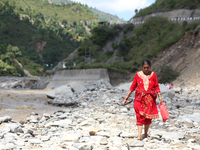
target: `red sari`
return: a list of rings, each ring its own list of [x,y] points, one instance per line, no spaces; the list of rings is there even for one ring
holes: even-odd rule
[[[151,124],[151,120],[154,119],[159,118],[156,102],[157,94],[160,90],[159,86],[155,72],[151,72],[151,74],[147,76],[142,72],[144,71],[139,71],[138,74],[137,72],[130,88],[130,91],[134,91],[135,89],[135,96],[134,107],[136,114],[137,121],[136,125],[141,125],[146,124],[144,125],[149,125]]]

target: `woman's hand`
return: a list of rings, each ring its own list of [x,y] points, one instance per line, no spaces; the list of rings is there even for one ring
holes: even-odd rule
[[[160,91],[158,94],[159,101],[160,99],[160,104],[164,103],[163,102],[163,101]]]
[[[128,97],[125,97],[124,101],[121,103],[124,105],[128,99]]]
[[[159,99],[160,100],[160,104],[164,103],[163,102],[163,100],[161,96]]]

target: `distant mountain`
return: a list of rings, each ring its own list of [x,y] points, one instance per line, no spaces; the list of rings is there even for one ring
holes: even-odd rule
[[[111,23],[117,23],[126,22],[125,20],[121,19],[117,16],[107,13],[101,11],[96,9],[96,8],[89,7],[91,8],[89,8],[87,4],[84,6],[91,10],[94,15],[100,20],[105,21],[107,21]],[[62,4],[73,3],[73,1],[69,0],[47,0],[51,3]]]
[[[198,0],[156,0],[156,2],[148,7],[145,8],[140,10],[139,11],[134,17],[134,18],[147,15],[151,14],[155,12],[165,11],[169,11],[171,10],[183,8],[190,9],[195,9],[200,8],[200,1]],[[137,9],[136,12],[138,11]]]
[[[90,9],[96,17],[100,20],[102,20],[107,21],[111,23],[115,23],[126,22],[125,20],[119,18],[118,16],[112,15],[108,13],[103,12],[94,8],[90,7]]]
[[[73,1],[69,0],[47,0],[51,3],[55,3],[58,4],[65,3],[63,4],[73,3]]]

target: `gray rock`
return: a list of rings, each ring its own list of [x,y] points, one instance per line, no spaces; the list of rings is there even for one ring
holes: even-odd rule
[[[68,85],[63,85],[65,86],[61,86],[57,88],[56,88],[48,93],[47,92],[47,97],[54,99],[55,98],[59,96],[63,96],[66,97],[74,95],[73,94],[72,90],[71,89]]]
[[[10,132],[15,133],[19,132],[20,133],[24,133],[24,132],[21,126],[19,125],[21,124],[15,123],[8,123],[10,124],[6,124],[6,128],[7,126],[10,130]]]
[[[177,140],[183,139],[185,137],[185,133],[180,132],[182,133],[174,132],[162,132],[162,138],[166,139]]]
[[[73,92],[82,92],[86,90],[86,87],[85,87],[83,82],[73,82],[68,84],[71,88]]]
[[[46,124],[45,127],[48,127],[46,128],[55,126],[58,127],[56,126],[62,127],[66,127],[73,122],[71,121],[73,120],[67,119],[64,120],[56,121],[51,122]]]
[[[173,89],[169,89],[165,86],[160,86],[161,94],[163,98],[167,97],[171,99],[175,96],[175,91]]]
[[[93,148],[93,146],[89,144],[85,143],[76,143],[73,145],[76,149],[77,148],[80,150],[92,150]]]
[[[11,121],[13,119],[9,116],[3,116],[5,117],[0,117],[0,123]]]
[[[73,100],[69,97],[65,97],[61,96],[62,97],[57,97],[54,99],[53,100],[51,99],[48,100],[48,103],[55,105],[61,106],[60,105],[68,106],[72,106],[78,104],[78,101]]]

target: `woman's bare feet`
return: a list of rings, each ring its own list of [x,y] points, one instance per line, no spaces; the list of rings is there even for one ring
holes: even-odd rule
[[[150,136],[147,134],[145,134],[144,138],[148,138],[146,139],[150,140]]]
[[[137,139],[138,140],[142,140],[142,136],[138,136]]]

